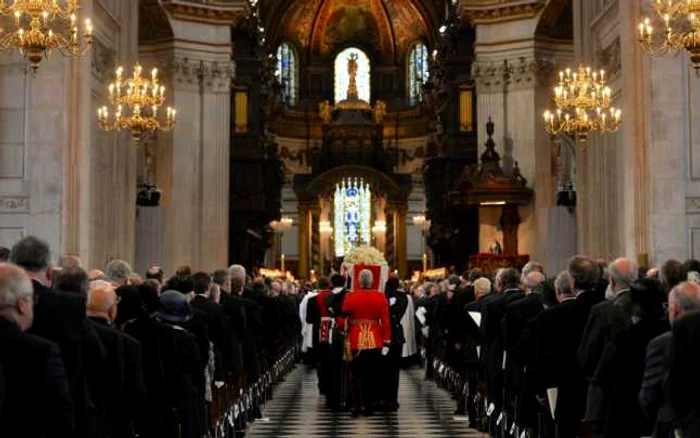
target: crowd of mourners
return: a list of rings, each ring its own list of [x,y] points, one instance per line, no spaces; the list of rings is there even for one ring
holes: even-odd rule
[[[700,437],[700,311],[700,262],[668,260],[658,268],[640,269],[630,260],[619,258],[609,264],[583,256],[575,256],[569,260],[567,269],[552,277],[546,277],[541,264],[530,262],[521,271],[511,268],[499,269],[493,278],[475,268],[461,276],[407,286],[415,301],[418,336],[424,347],[426,377],[452,391],[457,402],[456,414],[467,416],[471,424],[494,437],[527,437],[692,438]]]
[[[24,238],[9,249],[0,249],[0,436],[10,438],[58,437],[113,438],[187,438],[244,436],[247,424],[261,417],[260,406],[270,396],[273,386],[294,363],[301,328],[296,291],[290,283],[249,277],[239,264],[212,272],[193,272],[185,265],[167,279],[162,269],[153,265],[142,278],[123,260],[112,260],[101,270],[86,271],[76,256],[65,256],[53,267],[49,245],[32,236]]]
[[[317,370],[319,389],[326,398],[328,408],[357,416],[398,410],[399,367],[421,362],[426,378],[452,392],[458,416],[493,437],[700,438],[700,261],[669,261],[645,271],[623,257],[608,263],[583,256],[571,257],[565,270],[548,278],[540,264],[531,261],[521,270],[506,268],[487,274],[478,269],[445,278],[405,282],[391,276],[380,289],[370,270],[360,272],[355,285],[339,273],[310,283],[249,276],[240,264],[208,273],[182,266],[169,278],[157,265],[140,276],[123,260],[112,260],[101,270],[86,271],[77,256],[64,256],[53,267],[49,245],[30,235],[8,249],[0,248],[0,429],[2,437],[120,437],[187,438],[244,436],[247,425],[261,417],[260,407],[296,361],[299,350]]]

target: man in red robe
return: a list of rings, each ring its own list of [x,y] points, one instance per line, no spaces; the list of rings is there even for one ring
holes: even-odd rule
[[[363,405],[365,417],[373,415],[379,386],[382,356],[388,354],[391,341],[391,329],[388,304],[386,298],[381,292],[370,289],[373,282],[373,273],[369,270],[361,270],[359,277],[359,290],[346,296],[343,305],[343,313],[349,316],[349,340],[353,358],[351,367],[355,407],[352,413],[353,417],[359,416]]]

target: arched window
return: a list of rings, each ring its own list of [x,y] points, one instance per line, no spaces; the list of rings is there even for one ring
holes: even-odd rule
[[[409,54],[407,70],[408,94],[410,103],[414,105],[422,100],[422,85],[427,81],[429,76],[428,55],[428,50],[425,44],[421,43],[417,43],[412,49]]]
[[[357,48],[347,48],[338,54],[335,60],[334,66],[335,76],[335,104],[347,98],[348,87],[350,83],[349,62],[351,58],[355,59],[357,69],[355,77],[358,94],[358,98],[370,103],[370,64],[368,56],[361,50]]]
[[[295,105],[297,100],[297,76],[298,64],[296,54],[294,50],[289,44],[285,42],[278,47],[277,54],[277,73],[279,81],[282,86],[282,90],[284,94],[284,98],[287,103],[291,105]]]
[[[334,194],[333,206],[334,224],[334,246],[336,257],[341,257],[352,247],[370,243],[370,226],[372,205],[371,200],[371,193],[369,185],[356,178],[347,178],[337,184]]]

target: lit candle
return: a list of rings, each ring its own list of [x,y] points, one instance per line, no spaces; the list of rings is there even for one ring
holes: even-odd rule
[[[85,32],[87,37],[93,36],[92,35],[93,31],[93,27],[92,23],[90,19],[86,19],[85,22]]]
[[[109,91],[110,97],[114,94],[114,90],[115,86],[114,83],[113,83],[109,85]]]
[[[280,257],[281,257],[281,271],[284,272],[285,270],[285,256],[283,252]]]
[[[157,68],[153,68],[151,73],[152,75],[152,80],[155,82],[157,79],[158,70]]]

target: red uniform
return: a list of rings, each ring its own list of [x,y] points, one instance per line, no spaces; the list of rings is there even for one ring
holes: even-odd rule
[[[377,291],[363,290],[347,294],[343,304],[343,313],[349,316],[349,331],[351,350],[358,351],[382,348],[382,345],[391,343],[391,329],[388,303],[385,296]]]

